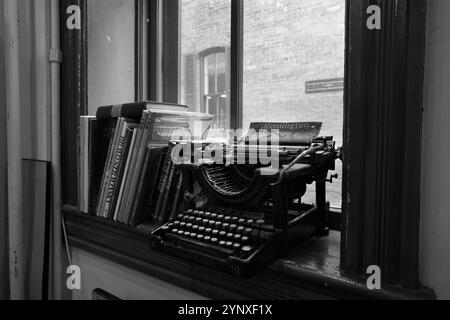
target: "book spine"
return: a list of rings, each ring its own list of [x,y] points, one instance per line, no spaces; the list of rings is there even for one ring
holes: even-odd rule
[[[147,148],[146,155],[144,161],[142,172],[140,176],[135,198],[133,203],[131,212],[127,223],[134,226],[138,223],[142,216],[142,212],[138,212],[145,190],[145,184],[149,182],[146,181],[147,175],[147,171],[150,169],[149,166],[153,150],[151,148]],[[155,179],[157,177],[152,177]]]
[[[163,165],[161,178],[159,186],[159,196],[157,204],[155,211],[155,218],[160,222],[162,222],[163,212],[165,209],[166,202],[168,196],[166,191],[170,180],[173,174],[172,169],[172,164],[171,154],[173,149],[173,145],[171,143],[168,148],[166,156],[164,161],[164,165]]]
[[[113,202],[113,198],[116,186],[118,181],[120,168],[121,159],[122,159],[126,144],[128,128],[128,124],[125,123],[122,129],[122,131],[118,141],[117,147],[112,158],[113,160],[111,168],[111,172],[110,177],[106,191],[105,205],[102,212],[102,216],[106,218],[109,216]]]
[[[97,192],[96,189],[97,187],[95,173],[95,163],[96,159],[99,155],[97,153],[98,147],[97,143],[99,134],[98,121],[95,119],[91,119],[90,123],[89,138],[89,144],[88,175],[88,184],[89,188],[88,193],[88,199],[87,214],[93,214],[94,210],[94,206],[96,201]]]
[[[130,196],[127,200],[127,203],[123,222],[127,223],[132,209],[132,205],[135,200],[136,196],[137,183],[138,179],[142,174],[142,167],[144,158],[148,143],[149,138],[149,134],[153,125],[154,118],[154,114],[149,114],[147,122],[143,134],[143,138],[137,155],[136,164],[133,171],[133,176],[130,185]]]
[[[178,207],[180,202],[180,200],[182,197],[182,193],[183,181],[182,177],[181,170],[178,170],[178,176],[177,181],[174,192],[174,195],[172,207],[168,220],[171,221],[174,219],[178,211]]]
[[[120,157],[120,162],[118,166],[118,173],[116,181],[114,185],[114,191],[111,203],[111,207],[108,213],[108,219],[113,219],[115,211],[117,204],[120,188],[124,173],[126,162],[130,148],[133,132],[133,128],[128,128],[127,131],[125,141],[125,146],[122,153]]]
[[[124,192],[122,198],[123,200],[121,201],[117,219],[118,222],[126,223],[124,218],[125,218],[126,207],[128,202],[130,199],[130,186],[135,167],[137,156],[141,143],[145,126],[148,119],[148,112],[144,111],[142,117],[138,130],[134,149],[131,156],[129,170],[127,174],[124,188]]]
[[[118,220],[118,216],[123,197],[125,187],[126,179],[128,175],[131,158],[134,148],[135,148],[136,138],[138,130],[136,127],[133,131],[133,134],[129,152],[128,151],[128,155],[124,172],[121,184],[116,206],[113,218],[114,222]]]
[[[156,175],[157,179],[152,180],[149,189],[149,194],[147,202],[144,208],[145,212],[149,212],[151,217],[155,220],[157,219],[156,214],[156,207],[159,193],[159,186],[162,176],[165,156],[166,158],[167,147],[162,148],[158,150],[160,150],[156,160],[157,161],[155,166],[156,168]]]
[[[102,199],[103,194],[104,182],[106,178],[106,174],[108,162],[112,148],[114,138],[116,131],[117,121],[102,121],[99,123],[100,131],[99,141],[97,143],[98,148],[95,159],[96,161],[96,166],[95,170],[96,178],[96,200],[95,204],[94,209],[96,216],[100,211],[100,207]]]
[[[120,118],[117,124],[116,130],[113,142],[111,148],[110,156],[107,163],[104,183],[104,187],[102,191],[102,200],[100,208],[98,212],[98,216],[105,217],[104,213],[105,211],[106,201],[108,190],[109,184],[111,177],[112,168],[114,160],[115,155],[117,150],[118,144],[124,123],[124,119]]]

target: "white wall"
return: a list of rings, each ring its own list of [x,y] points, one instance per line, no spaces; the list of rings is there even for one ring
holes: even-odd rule
[[[101,106],[131,102],[135,101],[135,66],[134,62],[135,58],[135,0],[97,0],[88,2],[88,104],[89,114],[95,115],[97,108]]]
[[[5,93],[4,70],[3,19],[3,1],[0,0],[0,300],[8,298],[8,263],[7,232],[7,174],[6,161],[7,157],[6,150],[6,112]]]
[[[73,263],[81,268],[81,290],[73,292],[74,299],[85,300],[92,300],[92,291],[96,289],[101,289],[123,300],[193,300],[204,299],[203,297],[190,292],[145,274],[132,270],[79,249],[72,249],[72,253]]]
[[[423,155],[422,188],[421,233],[420,276],[423,284],[432,288],[440,299],[450,299],[450,181],[450,39],[450,1],[444,0],[430,0],[428,4],[427,48],[425,78],[424,122],[423,127]]]

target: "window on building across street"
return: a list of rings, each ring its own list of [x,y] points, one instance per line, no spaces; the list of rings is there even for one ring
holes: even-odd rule
[[[219,47],[210,49],[200,54],[202,79],[201,84],[202,106],[202,111],[215,115],[215,125],[219,128],[228,128],[230,125],[230,104],[229,100],[230,96],[229,79],[229,52],[224,47]]]
[[[321,135],[333,135],[338,146],[343,145],[343,111],[345,20],[345,0],[244,0],[243,5],[243,23],[241,32],[243,36],[242,59],[243,69],[241,125],[244,130],[249,128],[251,122],[323,122]],[[230,110],[236,110],[230,106],[231,70],[230,66],[233,58],[230,54],[231,50],[231,22],[232,16],[230,0],[180,0],[181,46],[181,103],[189,105],[192,110],[208,112],[216,116],[216,128],[230,128]],[[329,186],[328,198],[332,207],[339,208],[341,204],[341,184],[342,166],[337,162],[339,179]],[[314,187],[304,200],[313,202]]]

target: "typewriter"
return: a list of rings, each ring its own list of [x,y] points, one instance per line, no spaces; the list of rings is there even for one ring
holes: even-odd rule
[[[269,145],[251,144],[246,138],[239,144],[235,141],[228,144],[181,142],[184,151],[189,150],[189,155],[180,162],[183,177],[184,199],[183,208],[174,219],[154,231],[151,236],[151,247],[178,257],[243,278],[250,277],[275,260],[287,254],[290,248],[314,236],[328,236],[327,220],[326,183],[331,182],[335,176],[328,179],[328,172],[335,170],[335,162],[340,156],[340,151],[336,148],[332,137],[318,137],[316,132],[309,131],[309,141],[294,139],[273,142],[269,140]],[[306,193],[308,184],[316,183],[316,200],[314,205],[303,204],[302,198]],[[278,160],[276,166],[261,161],[261,154],[272,156],[276,154]],[[321,127],[319,123],[302,123],[302,129],[306,126]]]

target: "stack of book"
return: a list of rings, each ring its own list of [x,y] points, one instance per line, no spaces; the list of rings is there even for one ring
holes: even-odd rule
[[[163,223],[176,213],[181,199],[182,185],[181,170],[174,165],[171,157],[174,141],[179,139],[179,132],[183,132],[183,139],[201,139],[200,135],[207,131],[213,119],[210,115],[188,112],[185,106],[145,102],[133,104],[98,108],[97,118],[83,117],[81,121],[96,123],[96,130],[89,132],[84,125],[80,125],[80,205],[81,211],[128,225],[134,226],[151,219]],[[91,180],[85,181],[85,170],[103,174],[93,174]],[[103,162],[103,167],[99,169],[98,162]],[[103,145],[103,150],[99,151],[98,144]],[[86,159],[91,159],[92,163],[85,163]],[[94,141],[96,145],[91,145],[90,140]],[[86,196],[91,199],[86,202]]]

